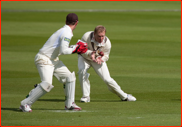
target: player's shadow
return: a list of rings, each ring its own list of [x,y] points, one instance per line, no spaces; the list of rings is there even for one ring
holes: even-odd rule
[[[19,112],[23,112],[18,108],[1,108],[1,111],[4,111],[2,110],[6,111],[10,111]],[[42,110],[54,111],[52,112],[57,111],[64,111],[66,109],[57,109],[53,108],[55,109],[51,109],[39,108],[35,108],[32,110],[40,110],[44,111]]]
[[[96,100],[92,99],[91,102],[121,102],[121,100]]]
[[[65,102],[65,100],[63,99],[40,99],[37,101],[46,101],[49,102],[47,101],[54,102]],[[96,100],[92,99],[91,102],[121,102],[121,100],[117,99],[119,100],[105,100],[107,99],[103,100],[105,99]],[[79,103],[80,101],[81,100],[76,100],[74,101]]]
[[[64,99],[40,99],[37,101],[44,101],[57,102],[64,102],[66,100]]]
[[[21,110],[18,108],[3,108],[2,106],[1,111],[5,110],[18,112]]]
[[[40,99],[36,101],[41,101],[54,102],[63,102],[66,100],[62,99]],[[4,111],[2,110],[6,111],[10,111],[19,112],[23,112],[18,108],[11,108],[1,107],[1,111]],[[61,110],[59,109],[49,109],[37,108],[33,109],[36,110]],[[62,110],[64,110],[63,108]]]

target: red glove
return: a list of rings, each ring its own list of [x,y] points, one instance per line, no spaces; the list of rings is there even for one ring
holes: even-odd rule
[[[84,53],[88,50],[87,47],[87,43],[85,43],[79,40],[76,45],[77,45],[77,46],[73,52],[71,53],[76,53],[80,54]]]

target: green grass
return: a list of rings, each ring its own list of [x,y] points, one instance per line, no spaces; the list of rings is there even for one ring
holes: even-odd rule
[[[90,9],[113,9],[129,9],[127,10],[136,9],[175,9],[179,9],[181,8],[180,1],[159,1],[155,2],[151,1],[139,1],[141,2],[133,1],[84,1],[86,2],[80,1],[35,1],[2,1],[1,4],[2,4],[1,9],[6,10],[47,10],[53,10],[72,9],[81,9],[85,10]]]
[[[35,2],[30,1],[26,2],[16,1],[1,1],[1,9],[7,11],[2,11],[1,16],[1,125],[4,126],[180,126],[181,124],[181,11],[128,12],[76,12],[79,17],[79,23],[77,27],[74,31],[74,35],[71,44],[74,44],[87,31],[93,30],[95,26],[102,24],[106,27],[107,31],[106,35],[108,36],[112,44],[112,48],[109,61],[107,62],[111,76],[121,87],[125,92],[133,94],[137,98],[137,102],[121,102],[118,97],[110,92],[105,84],[97,75],[92,68],[89,70],[91,86],[91,102],[86,104],[78,102],[82,95],[77,74],[76,87],[76,104],[82,107],[83,111],[79,112],[68,112],[64,111],[64,95],[62,86],[55,77],[52,84],[56,87],[52,91],[41,98],[34,104],[32,113],[23,113],[18,109],[20,102],[28,93],[33,87],[33,85],[40,82],[40,78],[34,63],[34,58],[36,54],[52,33],[64,25],[65,21],[65,16],[69,13],[64,11],[56,12],[33,12],[29,11],[19,12],[9,12],[6,10],[41,10],[48,9],[53,10],[76,9],[125,9],[129,10],[138,9],[158,9],[162,10],[169,9],[181,9],[181,3],[178,1],[167,1],[131,2],[115,1],[104,2],[98,1],[80,2],[73,2],[63,1],[65,2],[50,1],[42,3],[41,1]],[[72,71],[78,72],[77,63],[77,54],[71,55],[60,56],[60,60]]]

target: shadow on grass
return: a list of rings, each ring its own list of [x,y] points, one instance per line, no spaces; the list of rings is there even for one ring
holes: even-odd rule
[[[1,111],[6,110],[19,112],[23,112],[18,108],[1,108]]]
[[[42,102],[40,101],[45,102],[43,101],[48,102],[65,102],[65,100],[63,99],[40,99],[36,101],[39,101]],[[3,110],[7,111],[22,112],[19,108],[10,108],[2,107],[1,110],[2,112]],[[119,100],[93,100],[95,99],[91,100],[91,102],[94,102],[92,103],[97,102],[122,102]],[[49,110],[55,111],[59,110],[63,110],[64,112],[64,109],[48,109],[40,108],[36,108],[32,110],[46,110],[44,111]],[[80,102],[81,104],[80,100],[75,100],[76,103],[79,103]]]
[[[121,100],[104,100],[102,99],[102,100],[91,100],[91,102],[122,102]],[[123,101],[123,102],[125,102]]]
[[[181,99],[172,99],[172,101],[181,101]]]
[[[45,110],[50,111],[56,112],[59,111],[65,111],[65,109],[50,109],[40,108],[36,108],[32,110],[40,110],[47,111]],[[23,112],[18,108],[1,108],[1,111],[4,111],[2,110],[6,111],[10,111],[19,112]]]
[[[66,100],[64,99],[40,99],[37,101],[45,101],[58,102],[64,102]]]
[[[40,99],[37,101],[45,101],[58,102],[65,102],[65,100],[63,99]],[[92,99],[94,100],[91,100],[91,102],[121,102],[121,100],[105,100],[107,99],[103,100],[105,99],[96,100]],[[81,104],[80,100],[75,100],[75,102],[80,102]]]

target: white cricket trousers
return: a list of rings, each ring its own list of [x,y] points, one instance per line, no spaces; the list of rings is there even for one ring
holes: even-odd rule
[[[60,62],[58,58],[53,60],[52,60],[43,54],[39,53],[35,56],[35,64],[37,68],[41,79],[41,83],[32,91],[30,96],[22,101],[22,105],[25,104],[29,104],[31,105],[42,96],[46,93],[51,91],[50,90],[55,86],[52,85],[53,75],[62,83],[65,84],[65,88],[64,90],[66,98],[65,102],[65,106],[68,108],[70,108],[75,99],[75,80],[76,80],[74,72],[72,74],[68,69],[61,60]]]
[[[68,69],[63,63],[61,60],[60,62],[58,58],[53,60],[50,59],[46,56],[40,53],[38,53],[35,58],[35,64],[38,70],[41,80],[42,81],[44,81],[50,84],[52,84],[53,76],[54,75],[60,82],[64,84],[65,82],[66,84],[66,78],[70,76],[71,72]]]
[[[113,78],[110,77],[110,75],[106,62],[104,62],[100,65],[95,62],[94,62],[87,60],[80,55],[78,55],[78,65],[79,73],[78,71],[79,77],[80,85],[82,89],[83,95],[82,97],[85,97],[90,96],[90,82],[88,78],[89,78],[89,73],[87,73],[88,69],[92,66],[95,71],[107,85],[109,90],[113,93],[120,97],[123,101],[126,97],[127,99],[127,92],[126,94],[123,90],[122,91],[120,87]]]

